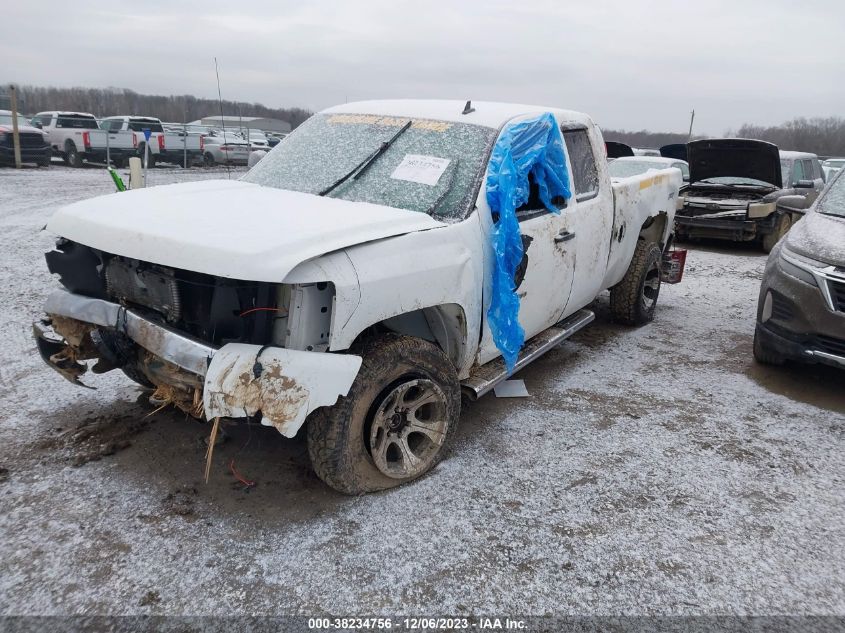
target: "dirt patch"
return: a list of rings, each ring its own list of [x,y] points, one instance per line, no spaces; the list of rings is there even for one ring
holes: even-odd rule
[[[164,507],[167,514],[178,516],[185,518],[196,518],[197,514],[195,506],[195,501],[199,491],[195,488],[188,488],[186,489],[178,489],[173,492],[168,494],[164,499]]]
[[[99,415],[84,420],[67,429],[61,427],[54,429],[56,435],[41,440],[37,445],[38,451],[49,453],[51,457],[68,462],[75,467],[113,455],[131,446],[131,438],[144,431],[152,421],[152,418],[138,415],[121,415],[117,416]]]
[[[150,590],[144,595],[139,602],[139,606],[151,606],[157,604],[161,602],[161,598],[159,592]]]

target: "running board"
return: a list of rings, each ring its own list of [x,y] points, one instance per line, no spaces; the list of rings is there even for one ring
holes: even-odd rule
[[[517,372],[572,335],[590,323],[595,319],[595,314],[591,311],[582,309],[532,338],[523,347],[513,372],[508,372],[503,359],[499,357],[478,368],[476,372],[461,383],[464,393],[472,399],[477,399],[491,390],[498,384]]]

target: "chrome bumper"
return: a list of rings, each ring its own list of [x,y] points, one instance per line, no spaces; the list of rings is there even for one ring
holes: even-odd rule
[[[804,354],[807,356],[820,362],[845,368],[845,357],[818,350],[805,350]]]
[[[212,356],[217,348],[189,337],[160,323],[154,322],[118,304],[103,300],[78,295],[59,289],[50,295],[45,304],[45,311],[50,315],[56,315],[69,318],[99,326],[114,329],[125,334],[143,348],[163,359],[199,376],[205,376]],[[35,323],[35,333],[43,357],[44,353],[41,341],[45,340],[56,345],[56,336],[51,337],[43,325]]]
[[[192,338],[112,302],[77,295],[58,290],[49,296],[44,308],[49,316],[67,318],[100,327],[117,330],[154,355],[203,378],[202,396],[203,412],[207,419],[219,417],[249,417],[261,413],[263,424],[276,427],[284,436],[293,437],[314,408],[334,405],[338,398],[348,393],[362,363],[362,357],[354,355],[292,350],[272,346],[230,343],[218,348]],[[51,367],[75,384],[86,386],[78,379],[88,368],[67,352],[71,347],[46,321],[34,323],[34,333],[40,354]]]

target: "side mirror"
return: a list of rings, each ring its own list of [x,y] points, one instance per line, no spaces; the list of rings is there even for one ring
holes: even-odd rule
[[[801,179],[794,184],[795,188],[807,188],[812,189],[816,186],[814,180],[808,179]]]
[[[803,211],[807,209],[809,205],[809,202],[806,196],[800,195],[786,195],[788,196],[783,196],[777,199],[776,204],[777,208],[788,211]]]

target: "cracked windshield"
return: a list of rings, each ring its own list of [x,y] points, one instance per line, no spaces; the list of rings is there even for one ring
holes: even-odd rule
[[[432,214],[446,218],[459,218],[464,216],[475,194],[479,172],[485,167],[488,150],[498,133],[495,129],[482,126],[413,118],[410,127],[402,131],[409,118],[351,114],[324,114],[314,116],[303,124],[243,178],[247,182],[319,195],[347,176],[348,178],[325,195],[346,200],[365,202]],[[379,155],[378,149],[395,137],[393,143]]]

